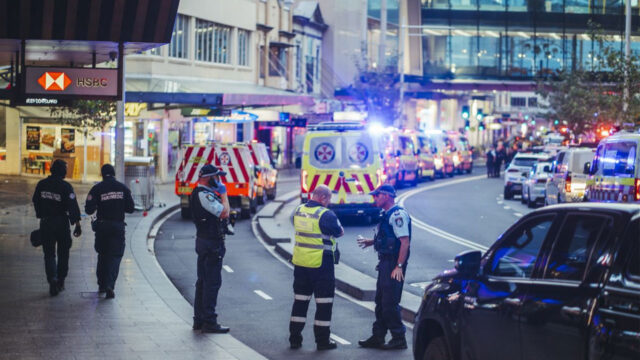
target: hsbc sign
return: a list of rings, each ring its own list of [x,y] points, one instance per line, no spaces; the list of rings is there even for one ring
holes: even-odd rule
[[[117,97],[117,69],[75,68],[54,68],[26,67],[26,78],[25,95],[42,95],[50,97],[57,97],[63,95],[68,95],[75,98],[92,97]]]

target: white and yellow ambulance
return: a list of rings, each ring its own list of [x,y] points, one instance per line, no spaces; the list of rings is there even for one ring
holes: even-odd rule
[[[329,187],[333,193],[329,207],[339,216],[366,216],[375,221],[380,216],[380,210],[373,205],[373,198],[368,194],[384,183],[388,181],[378,138],[372,135],[361,123],[335,123],[329,122],[310,127],[305,137],[303,149],[301,175],[301,202],[307,202],[312,191],[319,185],[323,184]]]
[[[634,133],[622,132],[603,139],[599,144],[592,162],[585,164],[585,172],[589,173],[585,194],[586,200],[594,202],[612,202],[640,204],[640,132]]]

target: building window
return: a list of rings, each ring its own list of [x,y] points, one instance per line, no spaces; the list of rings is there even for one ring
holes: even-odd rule
[[[296,80],[299,85],[302,86],[302,50],[300,41],[296,41]]]
[[[188,17],[184,15],[178,14],[176,18],[172,35],[171,41],[169,45],[169,56],[177,58],[188,58]]]
[[[528,98],[528,107],[538,107],[538,98],[536,97],[532,97]]]
[[[250,31],[238,29],[238,65],[243,66],[249,66],[249,57]]]
[[[270,47],[269,66],[269,76],[277,76],[287,78],[287,49],[279,47]]]
[[[516,107],[525,107],[526,105],[526,101],[527,99],[523,97],[511,97],[511,106]]]
[[[229,49],[231,33],[231,28],[208,21],[197,19],[196,24],[196,60],[210,62],[226,64],[230,63]]]

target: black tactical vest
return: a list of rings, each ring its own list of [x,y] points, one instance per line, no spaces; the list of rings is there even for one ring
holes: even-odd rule
[[[397,210],[402,208],[398,206],[395,206],[385,212],[379,224],[377,233],[374,242],[374,249],[381,255],[397,255],[399,254],[401,242],[396,236],[392,226],[389,222],[391,215]],[[409,237],[411,237],[411,222],[409,219]]]
[[[200,186],[195,188],[190,196],[190,207],[193,221],[196,226],[198,238],[218,240],[224,240],[224,235],[220,219],[203,208],[200,202],[199,192],[208,192],[214,196],[212,192]]]

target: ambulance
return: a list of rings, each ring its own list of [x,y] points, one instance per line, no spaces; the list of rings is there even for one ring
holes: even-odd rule
[[[273,200],[276,196],[277,185],[276,184],[278,172],[273,166],[264,143],[260,143],[256,141],[251,141],[248,145],[254,167],[254,170],[258,185],[257,196],[258,204],[264,204],[266,199]]]
[[[396,159],[398,166],[395,179],[395,188],[409,185],[410,186],[416,186],[418,179],[418,158],[415,145],[409,132],[406,132],[398,130],[391,130],[390,133],[391,148]]]
[[[333,191],[329,206],[338,216],[365,216],[371,221],[376,221],[380,215],[380,210],[374,206],[373,199],[369,193],[389,180],[383,163],[383,154],[380,150],[380,142],[360,123],[336,123],[328,122],[309,127],[304,140],[301,171],[301,202],[306,202],[315,188],[323,183]]]
[[[226,186],[231,209],[240,209],[241,218],[249,218],[251,213],[256,211],[257,207],[258,183],[250,150],[247,144],[241,143],[226,144],[215,143],[207,145],[188,145],[183,148],[180,165],[176,173],[175,192],[181,199],[181,214],[184,219],[190,218],[189,197],[193,189],[197,186],[198,174],[200,168],[206,164],[212,164],[226,172],[226,176],[221,176],[221,180]]]
[[[453,154],[452,152],[453,144],[449,137],[442,131],[434,130],[432,131],[427,131],[426,134],[434,148],[434,157],[435,171],[436,175],[442,177],[454,175],[455,168]]]
[[[640,204],[640,132],[635,133],[621,132],[604,139],[599,143],[593,161],[584,165],[584,171],[589,174],[585,194],[586,201],[599,202],[612,202]]]
[[[452,158],[454,165],[455,171],[461,174],[464,173],[471,173],[473,166],[472,152],[470,147],[469,142],[466,137],[462,136],[459,132],[451,131],[446,134],[451,141],[452,145]]]
[[[435,176],[435,165],[434,158],[435,148],[431,140],[424,133],[412,132],[411,135],[417,155],[418,161],[418,180],[433,180]]]

